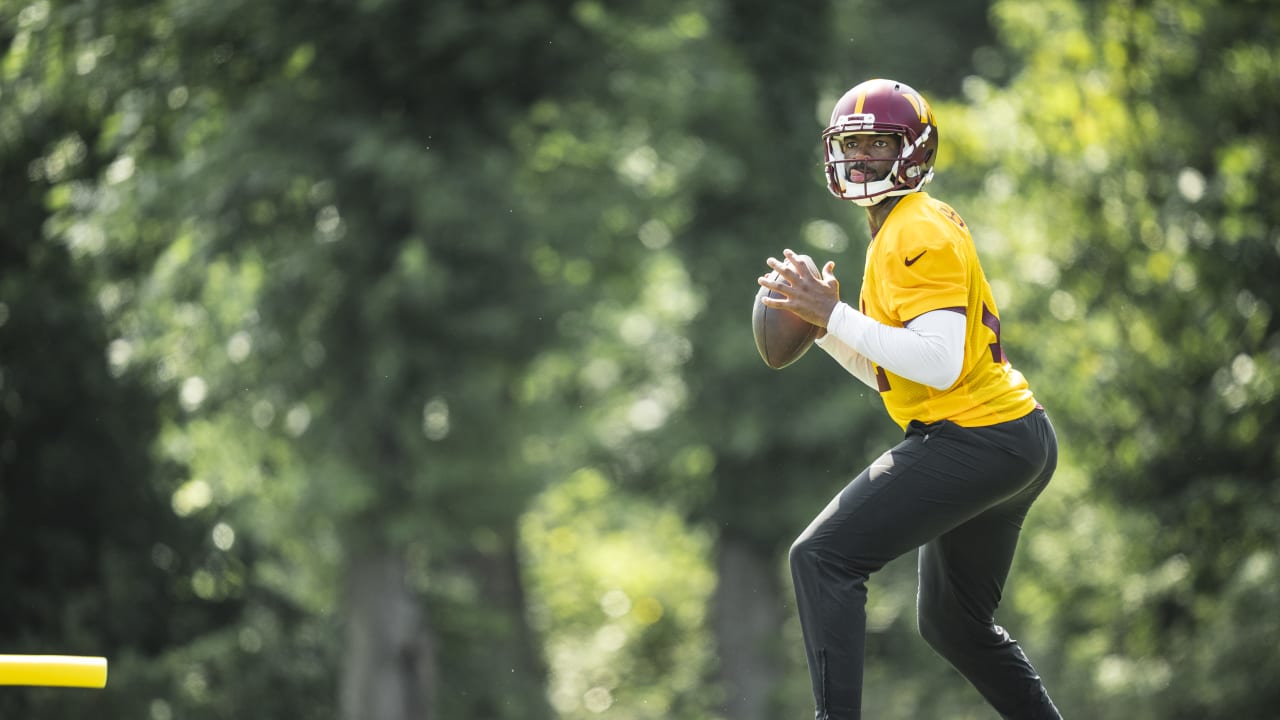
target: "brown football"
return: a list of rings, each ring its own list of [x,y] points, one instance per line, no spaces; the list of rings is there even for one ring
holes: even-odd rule
[[[782,369],[798,360],[812,345],[820,330],[818,326],[812,324],[789,311],[765,306],[760,300],[767,295],[776,298],[782,297],[779,293],[760,286],[753,303],[752,324],[755,342],[760,355],[766,364],[773,369]],[[815,277],[821,277],[818,269],[810,259],[806,264]],[[777,280],[777,271],[770,273],[770,279]]]

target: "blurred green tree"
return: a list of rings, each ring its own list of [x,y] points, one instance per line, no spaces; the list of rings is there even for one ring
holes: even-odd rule
[[[546,328],[555,308],[522,243],[527,215],[510,188],[508,122],[558,82],[591,44],[566,15],[570,4],[474,8],[460,4],[323,5],[298,14],[291,3],[195,3],[154,19],[156,50],[116,60],[158,69],[139,80],[137,108],[120,108],[121,143],[143,145],[132,175],[105,186],[84,219],[69,211],[65,228],[89,222],[116,239],[156,240],[153,256],[120,320],[124,342],[163,362],[184,411],[166,445],[192,472],[179,495],[224,512],[236,529],[269,548],[271,557],[249,581],[283,594],[320,617],[341,616],[340,714],[344,717],[474,716],[535,718],[547,715],[539,648],[527,627],[515,542],[515,518],[539,481],[518,455],[520,428],[538,422],[514,400],[513,380],[533,355],[556,336]]]
[[[124,364],[127,348],[114,342],[106,316],[116,297],[77,269],[74,257],[105,240],[100,234],[76,233],[54,240],[43,232],[70,194],[84,195],[115,157],[114,149],[99,146],[107,103],[120,87],[94,84],[87,72],[68,71],[83,50],[73,37],[80,14],[70,18],[45,4],[4,3],[0,33],[0,189],[6,201],[0,205],[0,541],[6,549],[0,567],[0,652],[105,655],[113,661],[112,677],[129,676],[133,658],[155,659],[171,648],[228,631],[244,608],[242,598],[218,592],[206,580],[215,576],[239,581],[251,560],[242,548],[219,547],[217,518],[207,515],[179,518],[171,510],[170,495],[179,483],[180,470],[152,453],[170,403],[150,385],[151,364]],[[92,708],[136,715],[145,711],[151,698],[115,690],[98,693],[12,689],[0,694],[0,717],[75,717]],[[96,54],[79,57],[83,68],[97,58]]]
[[[622,37],[649,58],[705,36],[708,25],[697,15],[641,6],[616,17],[591,4],[470,8],[464,4],[325,6],[297,15],[290,3],[188,3],[170,13],[120,11],[76,26],[75,57],[103,47],[89,71],[121,80],[127,91],[104,99],[103,144],[117,154],[95,185],[55,187],[50,237],[71,244],[83,232],[108,240],[82,249],[79,259],[117,299],[111,318],[128,363],[156,364],[156,383],[178,401],[159,446],[189,474],[172,496],[179,515],[216,515],[237,543],[261,550],[242,591],[277,595],[310,618],[313,631],[345,630],[345,643],[321,643],[341,658],[341,714],[346,717],[539,717],[547,714],[540,648],[527,624],[514,521],[562,452],[558,429],[573,412],[577,390],[540,382],[566,368],[576,384],[580,355],[553,352],[560,343],[589,342],[593,328],[622,336],[601,361],[582,369],[583,386],[598,384],[617,357],[624,381],[601,411],[626,410],[602,445],[612,459],[630,436],[654,430],[680,398],[669,373],[682,356],[680,346],[655,345],[654,321],[631,308],[637,293],[669,315],[656,329],[679,325],[694,305],[669,302],[644,286],[675,287],[679,272],[657,252],[681,209],[661,210],[684,163],[682,135],[643,117],[660,106],[678,114],[683,99],[658,76],[626,66],[607,42]],[[225,646],[212,643],[174,660],[199,665],[206,687],[173,700],[171,711],[192,718],[247,702],[225,673]],[[277,610],[256,604],[244,630],[263,634]],[[635,108],[623,121],[611,102]]]
[[[1044,641],[1057,646],[1071,715],[1148,718],[1265,717],[1272,714],[1276,690],[1259,679],[1275,674],[1274,639],[1280,620],[1275,602],[1276,545],[1277,455],[1267,433],[1277,426],[1277,274],[1280,270],[1277,209],[1265,200],[1280,180],[1266,158],[1276,155],[1277,64],[1273,39],[1280,26],[1280,12],[1266,4],[1175,0],[1157,3],[1001,2],[995,7],[1002,40],[1023,69],[1004,87],[979,77],[965,83],[971,109],[960,110],[967,133],[959,140],[967,179],[994,253],[1009,255],[1022,281],[1001,288],[1020,310],[1013,320],[1035,328],[1010,349],[1041,377],[1043,397],[1061,431],[1071,468],[1066,490],[1079,504],[1054,510],[1056,548],[1048,535],[1033,540],[1037,582],[1021,600],[1040,617]],[[1251,621],[1237,626],[1225,620],[1247,614]]]

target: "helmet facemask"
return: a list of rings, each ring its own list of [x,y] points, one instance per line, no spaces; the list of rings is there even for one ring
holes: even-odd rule
[[[933,169],[921,170],[930,158],[923,157],[931,152],[926,147],[933,128],[929,125],[919,137],[913,137],[914,132],[902,126],[886,127],[878,126],[874,129],[853,131],[830,128],[823,136],[826,153],[826,173],[829,189],[835,196],[865,207],[876,205],[886,198],[904,195],[918,191],[933,178]],[[851,134],[894,134],[901,144],[897,158],[868,160],[845,158],[842,139]],[[892,163],[883,174],[873,172],[871,176],[879,179],[867,179],[865,173],[862,181],[850,180],[849,175],[855,164],[870,165],[869,171],[887,162]]]

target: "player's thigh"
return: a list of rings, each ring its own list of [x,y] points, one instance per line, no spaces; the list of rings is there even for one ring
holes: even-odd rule
[[[842,490],[804,532],[799,541],[848,561],[875,568],[926,543],[971,518],[989,503],[989,498],[978,497],[957,487],[952,460],[928,436],[912,435],[879,457]]]
[[[1027,513],[1046,483],[1053,468],[1047,468],[1028,482],[1018,478],[1021,488],[943,533],[922,546],[919,559],[920,597],[922,605],[939,598],[959,600],[965,610],[978,619],[989,620],[1000,602],[1004,585],[1009,573]],[[998,492],[1002,484],[993,482],[991,492]]]
[[[978,515],[933,539],[921,547],[919,558],[919,601],[923,610],[944,602],[948,606],[957,605],[968,617],[985,622],[990,622],[1001,600],[1020,535],[1020,527],[1003,513],[994,509]]]

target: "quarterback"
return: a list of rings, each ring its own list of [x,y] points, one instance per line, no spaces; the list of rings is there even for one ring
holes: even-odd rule
[[[918,548],[918,627],[927,644],[957,669],[1002,717],[1032,720],[1061,718],[1024,650],[995,619],[1024,519],[1056,470],[1057,446],[1054,429],[1023,375],[1011,365],[1001,346],[999,311],[966,223],[954,209],[922,191],[933,175],[939,132],[929,103],[909,85],[879,78],[854,86],[838,100],[822,138],[827,184],[832,194],[866,208],[871,234],[857,303],[842,301],[834,262],[827,261],[819,277],[792,269],[812,260],[788,250],[766,263],[778,276],[760,276],[758,283],[782,295],[764,304],[789,310],[822,329],[816,343],[855,377],[879,392],[888,414],[904,431],[904,439],[861,472],[824,508],[791,546],[790,564],[818,720],[860,719],[868,578],[891,560]]]

